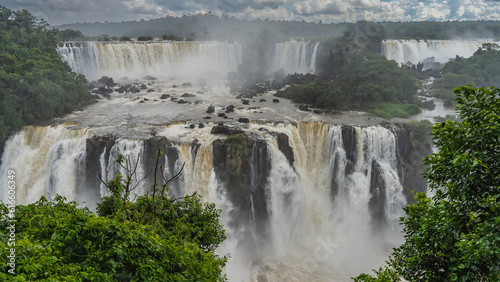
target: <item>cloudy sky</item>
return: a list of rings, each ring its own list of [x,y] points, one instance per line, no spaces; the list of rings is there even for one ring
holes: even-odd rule
[[[500,0],[122,0],[3,0],[1,4],[12,10],[26,9],[36,16],[45,19],[52,25],[77,22],[141,20],[168,16],[178,16],[210,11],[215,14],[233,16],[240,19],[304,20],[314,22],[322,21],[326,23],[335,22],[351,22],[359,20],[384,21],[459,20],[500,20]]]

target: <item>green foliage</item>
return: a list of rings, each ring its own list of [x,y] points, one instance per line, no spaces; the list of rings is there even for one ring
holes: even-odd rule
[[[137,39],[137,41],[152,41],[154,38],[150,36],[139,36]]]
[[[421,112],[421,109],[415,104],[408,104],[386,103],[382,102],[373,104],[374,108],[369,111],[378,116],[388,119],[395,117],[408,118]]]
[[[81,31],[72,29],[67,29],[59,31],[58,35],[57,35],[59,40],[64,41],[71,41],[84,40],[85,38]]]
[[[219,281],[224,279],[221,270],[225,262],[225,258],[219,258],[212,253],[201,249],[196,242],[165,232],[156,226],[142,224],[130,221],[123,221],[113,217],[97,217],[85,208],[78,208],[76,202],[66,202],[64,198],[57,196],[52,203],[42,197],[38,202],[25,206],[17,206],[15,215],[16,223],[16,276],[6,272],[9,268],[5,263],[0,265],[0,279],[4,281],[88,281],[93,280],[118,281]],[[5,231],[9,224],[4,220],[0,224],[0,256],[8,257],[11,247],[7,248]],[[178,221],[171,222],[173,228],[185,228],[179,217]],[[7,215],[6,205],[0,206],[2,216]]]
[[[430,141],[430,135],[432,128],[432,123],[425,119],[424,120],[416,121],[410,121],[409,123],[410,129],[412,133],[414,138],[419,141]]]
[[[246,158],[248,154],[247,150],[250,143],[250,141],[247,135],[245,134],[233,134],[235,135],[230,135],[225,141],[225,143],[228,148],[228,155],[231,156],[240,155]]]
[[[320,81],[291,87],[282,92],[278,92],[277,96],[284,97],[291,99],[295,102],[317,106],[321,106],[325,108],[334,109],[348,109],[349,100],[346,94],[336,85],[323,81]]]
[[[165,34],[161,36],[163,40],[178,41],[182,41],[184,39],[181,37],[177,36],[173,34]]]
[[[361,274],[357,277],[352,277],[352,279],[356,282],[392,282],[401,281],[398,274],[393,269],[386,267],[380,267],[379,269],[373,270],[375,274],[375,276],[370,275],[365,273]]]
[[[490,87],[488,86],[500,87],[500,52],[499,47],[495,44],[484,44],[483,47],[477,50],[472,57],[467,58],[457,57],[444,65],[443,71],[444,73],[443,77],[436,82],[437,88],[434,92],[434,96],[444,99],[446,106],[453,106],[456,97],[452,89],[458,85],[465,85],[472,84],[478,87]]]
[[[67,202],[63,197],[56,195],[54,201],[49,201],[43,197],[34,204],[17,206],[14,216],[16,231],[15,247],[16,261],[15,276],[6,271],[11,268],[4,263],[0,265],[0,280],[5,281],[93,281],[97,280],[110,281],[226,281],[223,269],[228,259],[217,255],[213,252],[225,238],[225,233],[219,222],[220,212],[212,203],[202,203],[201,198],[194,195],[176,199],[169,198],[166,194],[168,181],[162,185],[155,181],[151,194],[138,197],[135,201],[129,200],[131,193],[136,186],[134,164],[121,155],[117,160],[125,168],[126,174],[117,176],[106,184],[112,195],[104,198],[98,206],[98,217],[86,208],[78,208],[77,202]],[[9,255],[11,247],[7,248],[7,239],[10,235],[9,222],[5,220],[9,213],[7,206],[2,203],[0,207],[0,255],[5,258]],[[161,172],[162,168],[157,165],[156,170]]]
[[[439,152],[432,154],[423,160],[428,167],[426,176],[430,189],[435,190],[435,196],[427,197],[424,193],[416,194],[417,203],[405,208],[407,216],[401,219],[404,226],[405,238],[403,245],[395,249],[386,267],[389,271],[397,273],[399,277],[393,281],[398,281],[400,277],[410,281],[500,281],[500,161],[500,88],[474,88],[468,86],[455,89],[460,117],[460,121],[448,121],[434,125],[432,133],[435,145],[439,148]],[[358,276],[359,281],[373,281],[368,274]]]
[[[334,72],[340,72],[333,81],[320,81],[302,85],[296,85],[277,93],[277,96],[289,98],[298,103],[304,103],[317,107],[338,110],[363,109],[368,110],[375,114],[386,118],[399,117],[407,117],[420,113],[417,103],[417,93],[418,85],[406,69],[402,69],[393,61],[389,61],[384,57],[368,51],[359,51],[348,49],[352,51],[344,52],[339,51],[337,56],[330,60],[340,64]],[[343,41],[355,40],[348,33],[346,33]]]
[[[131,38],[127,36],[123,36],[119,38],[119,41],[130,41],[131,39]]]
[[[47,29],[47,24],[36,19],[25,10],[13,12],[0,5],[0,57],[0,145],[9,134],[19,129],[24,125],[55,117],[69,112],[79,106],[90,103],[91,97],[83,85],[85,78],[72,72],[69,66],[60,59],[55,50],[59,31]]]
[[[444,117],[435,117],[435,120],[438,122],[446,122],[446,120],[456,121],[460,121],[460,119],[455,115],[447,115]]]

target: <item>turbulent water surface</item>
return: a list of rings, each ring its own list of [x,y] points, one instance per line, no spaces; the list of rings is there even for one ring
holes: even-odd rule
[[[155,155],[153,143],[161,143],[166,154],[162,162],[166,176],[173,176],[185,164],[182,178],[170,186],[169,193],[173,196],[196,192],[207,201],[213,202],[223,211],[222,219],[229,237],[217,251],[221,254],[232,254],[226,270],[230,281],[347,281],[350,277],[375,268],[385,260],[390,249],[401,241],[402,237],[397,221],[406,202],[403,186],[405,175],[401,162],[405,147],[404,130],[391,125],[379,126],[380,119],[363,113],[348,112],[338,116],[299,111],[289,100],[274,101],[273,92],[262,93],[245,103],[230,92],[224,74],[235,71],[242,59],[242,47],[236,43],[199,42],[189,43],[119,43],[71,42],[58,48],[59,55],[76,71],[97,78],[103,75],[114,77],[116,82],[146,86],[138,93],[114,93],[95,104],[53,121],[48,126],[29,126],[7,140],[0,167],[1,183],[6,183],[7,169],[15,169],[19,203],[31,203],[43,195],[50,197],[56,192],[94,208],[101,197],[109,193],[97,177],[108,179],[124,171],[114,161],[119,154],[139,161],[138,178],[151,170],[151,156]],[[223,162],[227,161],[220,144],[228,135],[212,134],[210,130],[220,122],[243,130],[251,139],[247,157],[240,161],[248,183],[243,187],[237,187],[224,180]],[[294,41],[275,45],[273,65],[288,72],[315,72],[318,44]],[[149,184],[145,180],[134,193],[143,194],[148,190]],[[146,76],[159,78],[154,80],[134,80]],[[235,106],[234,112],[224,113],[229,105]],[[239,118],[248,118],[250,123],[237,122]],[[215,113],[206,113],[209,106],[214,106]],[[5,200],[5,189],[1,188],[0,197]],[[170,95],[165,99],[160,99],[163,94]],[[226,113],[227,118],[217,116]]]

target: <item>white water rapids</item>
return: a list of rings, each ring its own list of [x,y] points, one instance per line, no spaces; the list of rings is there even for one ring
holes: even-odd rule
[[[94,208],[102,195],[108,194],[103,184],[94,181],[98,172],[105,180],[123,172],[114,161],[118,154],[140,160],[138,179],[148,171],[144,163],[148,151],[147,138],[165,137],[171,142],[164,165],[166,175],[173,176],[185,162],[182,178],[170,186],[170,193],[177,195],[196,192],[206,201],[214,202],[222,211],[222,221],[226,227],[228,238],[217,251],[221,254],[230,254],[231,258],[226,269],[230,281],[348,281],[350,277],[377,267],[386,259],[388,252],[403,239],[396,219],[403,215],[402,208],[405,204],[401,175],[398,171],[397,135],[391,127],[378,126],[380,119],[357,112],[329,115],[300,111],[289,101],[281,98],[279,103],[272,102],[272,92],[267,92],[250,100],[247,106],[230,93],[226,82],[220,75],[235,70],[242,59],[241,46],[235,43],[66,43],[57,50],[75,71],[98,78],[102,75],[112,76],[117,82],[122,75],[133,79],[147,75],[158,76],[161,80],[144,82],[148,89],[137,93],[112,93],[109,98],[54,121],[48,126],[26,127],[6,142],[0,165],[0,198],[5,200],[7,169],[16,170],[16,178],[18,203],[32,203],[44,195],[51,198],[55,192]],[[228,196],[232,188],[220,180],[215,170],[213,141],[228,137],[209,133],[218,122],[239,127],[254,139],[262,141],[264,146],[253,145],[248,156],[250,187],[250,207],[240,207]],[[311,72],[316,64],[317,43],[289,42],[276,46],[273,66],[289,72]],[[280,147],[278,133],[287,136],[293,163]],[[232,224],[234,211],[249,214],[249,220],[236,225]],[[184,92],[196,95],[185,99],[188,104],[180,104],[170,98],[180,98]],[[230,105],[235,105],[235,112],[227,113],[228,119],[216,116]],[[97,136],[114,135],[113,142],[101,144]],[[268,167],[266,179],[259,178],[263,173],[260,163]],[[149,188],[139,184],[136,193],[143,193]],[[205,113],[209,105],[215,106],[215,114]],[[251,119],[249,124],[236,122],[241,117]],[[204,81],[193,78],[192,73],[203,75]],[[172,95],[167,99],[159,99],[162,94]],[[260,189],[261,198],[251,189]]]
[[[253,124],[246,130],[266,140],[271,166],[265,189],[269,218],[269,224],[264,237],[251,222],[239,230],[227,229],[228,239],[218,251],[222,254],[230,253],[232,258],[227,268],[228,277],[233,281],[262,281],[263,277],[270,281],[325,281],[334,275],[338,281],[347,280],[350,276],[377,266],[385,259],[386,253],[398,237],[397,219],[401,214],[405,201],[397,171],[395,138],[392,132],[380,126],[355,127],[356,135],[355,146],[357,150],[353,172],[345,174],[344,167],[348,161],[343,147],[341,127],[317,122],[293,124]],[[0,170],[3,183],[6,169],[16,170],[19,203],[33,202],[43,195],[51,197],[55,192],[94,207],[98,200],[93,193],[84,192],[98,190],[100,197],[109,194],[104,187],[88,187],[80,182],[85,182],[86,152],[86,140],[92,136],[86,129],[70,129],[66,126],[49,127],[27,127],[8,141]],[[196,191],[207,201],[215,202],[223,211],[223,223],[228,220],[231,209],[236,208],[226,195],[228,188],[218,181],[213,168],[212,141],[222,136],[210,134],[211,126],[200,129],[187,129],[183,123],[162,128],[157,134],[175,141],[174,147],[179,153],[178,164],[186,163],[184,172],[175,193],[192,193]],[[144,140],[118,139],[109,150],[105,150],[100,154],[98,166],[104,178],[109,179],[122,169],[113,161],[119,153],[134,160],[144,158]],[[379,231],[373,224],[369,208],[372,165],[375,160],[382,169],[380,174],[387,190],[384,208],[388,217],[388,225]],[[277,141],[271,131],[284,133],[289,137],[295,160],[291,166],[277,146]],[[196,154],[192,153],[191,141],[196,139],[201,144]],[[332,198],[332,180],[338,183],[337,197]],[[164,166],[166,175],[172,175],[167,160]],[[146,173],[139,165],[138,179]],[[146,188],[140,185],[136,193],[142,194]],[[2,188],[0,196],[4,199],[6,190]]]

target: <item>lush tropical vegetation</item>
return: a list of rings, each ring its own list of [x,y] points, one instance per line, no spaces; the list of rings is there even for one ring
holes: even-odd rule
[[[317,107],[336,110],[367,110],[384,118],[405,117],[419,113],[417,94],[419,85],[408,69],[399,67],[396,62],[387,60],[384,56],[379,55],[375,52],[381,41],[382,33],[375,33],[376,37],[368,36],[362,33],[356,33],[348,31],[340,38],[334,42],[332,47],[325,46],[332,49],[327,61],[323,62],[323,68],[326,72],[324,76],[317,81],[300,85],[295,85],[277,94],[279,96],[289,98],[295,102],[307,104]]]
[[[3,263],[0,267],[0,280],[5,281],[206,281],[225,281],[226,277],[223,271],[227,258],[216,255],[214,251],[225,238],[225,233],[219,221],[220,211],[211,203],[202,203],[200,197],[193,195],[174,199],[167,196],[167,180],[160,174],[161,168],[157,166],[154,174],[155,180],[150,193],[136,198],[132,202],[132,194],[138,183],[135,176],[135,165],[121,155],[117,160],[125,169],[125,175],[118,175],[106,184],[112,195],[104,198],[97,208],[97,215],[85,208],[78,207],[76,202],[67,202],[62,196],[56,196],[52,202],[43,197],[37,203],[16,206],[13,212],[4,204],[0,204],[0,256],[6,258],[13,253],[15,254],[15,270],[11,272],[13,266]],[[15,220],[15,239],[12,244],[10,227],[13,223],[7,220]]]
[[[484,45],[474,53],[472,57],[466,58],[460,57],[458,56],[444,65],[443,70],[443,76],[435,82],[434,96],[445,99],[445,103],[450,106],[454,104],[455,95],[453,92],[453,88],[457,85],[473,84],[477,87],[487,87],[489,86],[500,87],[500,53],[499,46],[496,44],[489,43]]]
[[[387,265],[375,271],[375,276],[364,274],[357,277],[355,281],[425,281],[500,281],[500,161],[500,88],[473,88],[469,86],[454,89],[457,96],[457,110],[461,121],[448,121],[436,124],[433,128],[432,135],[439,151],[425,158],[425,162],[428,167],[426,176],[430,189],[435,193],[433,197],[425,194],[417,194],[417,203],[406,207],[406,216],[400,220],[404,226],[405,242],[399,247],[395,249]]]
[[[72,72],[69,66],[62,62],[55,49],[57,42],[57,30],[48,29],[47,24],[43,21],[38,20],[25,10],[14,12],[0,5],[0,141],[1,145],[9,134],[26,124],[30,124],[54,117],[68,112],[91,101],[91,97],[83,85],[85,78]]]

